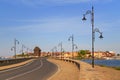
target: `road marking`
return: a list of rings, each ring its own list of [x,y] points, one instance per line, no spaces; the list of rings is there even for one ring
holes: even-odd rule
[[[48,60],[50,62],[54,64],[55,65],[57,65],[58,69],[55,73],[56,74],[54,74],[50,77],[46,80],[50,80],[57,75],[58,75],[59,72],[60,74],[61,69],[60,65],[56,63],[52,62]]]
[[[40,60],[41,65],[35,69],[32,70],[18,75],[12,77],[5,80],[11,80],[15,78],[19,77],[32,72],[39,69],[43,66],[42,60]]]
[[[24,65],[23,65],[16,67],[8,69],[1,71],[0,72],[1,73],[13,70],[21,68],[31,64],[34,60],[30,62]]]

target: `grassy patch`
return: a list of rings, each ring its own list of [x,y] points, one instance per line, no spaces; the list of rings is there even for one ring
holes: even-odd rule
[[[113,67],[102,65],[98,65],[101,67],[105,67],[112,68],[116,70],[120,70],[120,67]]]
[[[101,67],[106,67],[108,66],[102,65],[98,65]]]
[[[116,67],[113,69],[120,70],[120,67]]]

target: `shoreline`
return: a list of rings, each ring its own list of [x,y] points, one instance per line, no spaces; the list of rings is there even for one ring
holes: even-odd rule
[[[109,66],[103,65],[97,65],[95,66],[105,67],[117,70],[120,70],[120,66],[118,67]]]
[[[103,67],[96,65],[95,66],[93,69],[92,66],[88,63],[81,61],[80,62],[81,66],[80,73],[80,80],[120,80],[120,71],[109,67]]]

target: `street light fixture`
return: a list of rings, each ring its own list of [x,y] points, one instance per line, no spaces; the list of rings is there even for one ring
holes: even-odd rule
[[[62,42],[57,45],[61,47],[61,60],[62,58],[62,50],[63,50],[62,46]]]
[[[14,40],[14,47],[11,48],[12,51],[14,48],[15,60],[16,58],[16,44],[19,44],[19,41],[15,39]]]
[[[83,13],[83,18],[82,19],[83,21],[87,20],[85,16],[89,14],[91,15],[91,19],[92,29],[92,68],[94,68],[94,44],[95,36],[95,32],[101,33],[100,34],[99,38],[102,39],[103,38],[102,33],[103,32],[100,32],[98,28],[95,28],[94,30],[94,7],[92,5],[92,10],[88,10],[84,15]]]
[[[25,58],[24,52],[24,48],[26,48],[25,45],[22,44],[22,56],[24,56]]]
[[[74,51],[74,36],[73,35],[69,37],[68,40],[69,42],[71,39],[72,43],[72,58],[74,58],[73,49]]]
[[[53,56],[54,50],[55,49],[51,49],[52,53],[51,54],[51,58]]]
[[[51,48],[52,54],[51,52],[51,57],[54,57],[56,52],[57,52],[57,47],[55,46],[52,50]]]
[[[75,49],[78,49],[77,45],[75,43],[74,45]]]
[[[55,48],[54,58],[56,55],[57,51],[57,47],[55,45],[54,50]]]
[[[28,47],[27,50],[27,54],[28,54],[30,49]]]
[[[78,46],[75,44],[74,45],[74,49],[76,49],[76,52],[75,53],[77,53]],[[75,58],[75,54],[74,53],[74,58]]]

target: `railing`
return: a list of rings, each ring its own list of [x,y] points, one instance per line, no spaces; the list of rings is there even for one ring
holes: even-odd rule
[[[19,58],[17,59],[12,59],[0,60],[0,66],[4,66],[13,64],[18,63],[31,59],[32,58]]]
[[[66,62],[69,62],[75,64],[80,71],[80,62],[76,60],[70,59],[58,59]]]

